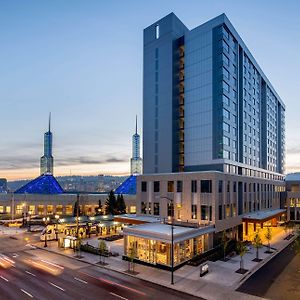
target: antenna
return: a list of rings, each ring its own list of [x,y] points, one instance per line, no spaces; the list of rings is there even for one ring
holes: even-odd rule
[[[136,117],[136,128],[135,132],[137,135],[137,114]]]
[[[49,114],[49,128],[48,132],[51,132],[51,111]]]

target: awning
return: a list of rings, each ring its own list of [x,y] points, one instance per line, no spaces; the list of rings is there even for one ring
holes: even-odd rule
[[[254,212],[249,214],[245,214],[242,218],[242,221],[245,222],[256,223],[260,223],[265,222],[281,215],[287,211],[284,209],[275,209],[273,210],[269,210]]]

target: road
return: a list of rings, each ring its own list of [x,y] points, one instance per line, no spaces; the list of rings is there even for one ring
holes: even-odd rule
[[[97,267],[69,258],[42,250],[30,248],[25,239],[27,235],[21,234],[15,239],[5,236],[0,236],[0,253],[4,254],[15,263],[7,268],[0,268],[0,299],[6,300],[15,299],[47,299],[51,300],[60,299],[72,300],[77,299],[95,299],[116,300],[121,299],[126,300],[145,299],[166,299],[170,300],[195,299],[200,299],[183,293],[178,292],[129,276]]]
[[[244,282],[237,290],[244,293],[250,294],[261,297],[264,297],[268,290],[271,285],[293,258],[295,256],[295,252],[291,249],[292,245],[290,245],[287,247],[267,263],[263,266]]]

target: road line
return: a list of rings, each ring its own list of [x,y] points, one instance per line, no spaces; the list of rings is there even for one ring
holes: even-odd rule
[[[28,274],[33,276],[36,277],[36,275],[26,270],[25,272]]]
[[[75,277],[74,278],[74,279],[82,283],[88,284],[86,283],[89,283],[79,278]]]
[[[2,276],[0,276],[0,278],[7,282],[9,282],[9,280]]]
[[[61,289],[59,290],[66,292],[64,291],[66,290],[61,287],[51,282],[48,283],[50,284],[58,289]]]
[[[128,298],[126,298],[117,294],[116,294],[112,292],[109,293],[114,296],[124,300],[128,300]]]
[[[20,290],[28,296],[32,298],[34,297],[28,292],[22,289]]]

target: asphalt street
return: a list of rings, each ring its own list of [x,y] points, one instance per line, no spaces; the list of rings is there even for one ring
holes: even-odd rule
[[[189,299],[200,299],[182,293],[115,272],[107,270],[52,253],[37,249],[32,249],[27,243],[25,235],[18,235],[18,239],[16,240],[6,236],[0,236],[0,252],[15,262],[6,268],[0,267],[0,299],[7,300],[14,299],[18,300],[23,299],[47,299],[51,300],[60,299],[103,299],[108,300],[125,299],[166,299],[170,300]]]
[[[261,297],[265,297],[264,296],[271,285],[293,258],[295,256],[295,252],[291,249],[292,245],[290,245],[283,250],[246,280],[237,290],[237,291]]]

